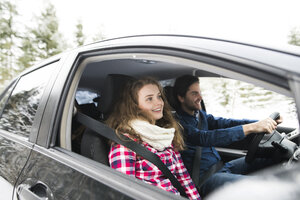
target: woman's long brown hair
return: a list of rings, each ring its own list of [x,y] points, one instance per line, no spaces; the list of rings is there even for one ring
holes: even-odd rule
[[[173,141],[174,148],[179,151],[184,149],[184,144],[181,132],[181,127],[178,123],[174,118],[171,112],[171,108],[169,104],[166,99],[163,89],[159,83],[154,79],[150,77],[146,77],[138,80],[128,82],[123,91],[120,98],[117,102],[112,112],[106,121],[107,125],[115,130],[117,134],[124,133],[129,134],[130,137],[141,141],[139,134],[137,134],[129,124],[131,120],[138,119],[146,120],[152,123],[151,118],[139,108],[138,103],[138,93],[142,87],[149,84],[157,86],[162,96],[164,103],[163,116],[161,119],[157,120],[155,124],[161,127],[166,128],[175,128],[175,133]]]

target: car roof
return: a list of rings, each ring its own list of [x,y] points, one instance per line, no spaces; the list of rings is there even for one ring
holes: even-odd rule
[[[300,61],[300,47],[289,45],[278,47],[272,47],[262,46],[227,40],[193,36],[175,35],[141,35],[137,36],[131,36],[107,40],[91,44],[92,45],[100,47],[101,46],[106,48],[119,46],[128,47],[140,47],[144,46],[177,48],[204,53],[213,54],[217,56],[226,55],[245,59],[261,63],[291,72],[300,74],[300,69],[299,65]]]
[[[154,49],[180,50],[180,54],[187,52],[194,53],[208,57],[232,61],[240,61],[240,63],[253,62],[247,66],[255,69],[255,73],[262,70],[271,74],[275,74],[281,77],[292,75],[300,77],[300,68],[298,66],[300,62],[300,51],[290,50],[294,48],[278,49],[270,48],[236,42],[217,39],[190,36],[168,35],[142,35],[136,36],[125,37],[107,40],[87,45],[78,50],[84,52],[98,52],[99,49],[114,49],[133,48],[139,53],[139,48],[148,49],[149,54],[154,53]],[[83,79],[79,85],[80,88],[98,89],[102,85],[105,78],[108,74],[113,73],[123,74],[137,77],[142,76],[153,76],[160,80],[171,79],[183,74],[195,74],[195,68],[174,62],[162,62],[158,60],[151,60],[151,55],[149,60],[144,58],[124,59],[113,59],[104,61],[102,60],[90,62],[87,66],[83,76],[88,78]],[[197,69],[197,76],[221,76],[213,73],[215,71],[205,72]]]
[[[42,61],[42,65],[57,60],[62,56],[72,52],[81,53],[99,52],[102,50],[131,48],[180,50],[180,53],[190,52],[189,53],[230,61],[242,61],[239,63],[253,62],[246,67],[253,68],[256,72],[262,70],[271,74],[275,74],[279,77],[287,78],[287,76],[299,79],[300,73],[300,48],[296,47],[286,46],[281,48],[267,47],[233,41],[203,37],[178,35],[137,35],[106,40],[82,46],[62,53],[46,60]],[[98,62],[89,63],[84,71],[83,77],[87,77],[81,81],[78,87],[96,91],[99,90],[99,86],[103,85],[104,79],[108,74],[115,73],[136,76],[154,76],[159,80],[164,80],[176,77],[183,74],[194,74],[195,68],[177,63],[153,61],[154,60],[140,59],[114,59]],[[196,76],[220,76],[212,71],[208,72],[203,71]],[[36,65],[22,73],[23,74],[36,68]],[[154,53],[150,49],[149,54]],[[98,67],[102,65],[107,67]],[[202,71],[198,69],[197,72]]]

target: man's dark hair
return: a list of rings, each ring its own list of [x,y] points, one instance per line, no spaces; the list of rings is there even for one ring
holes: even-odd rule
[[[195,83],[199,83],[199,78],[191,75],[184,75],[179,77],[178,77],[175,82],[174,87],[173,94],[175,99],[177,103],[177,106],[180,106],[180,103],[177,96],[185,97],[183,96],[185,96],[187,92],[189,87],[193,84]]]

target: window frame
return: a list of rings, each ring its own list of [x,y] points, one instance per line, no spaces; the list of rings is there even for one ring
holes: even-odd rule
[[[251,83],[287,96],[292,96],[291,89],[288,85],[289,79],[270,74],[263,73],[258,75],[254,74],[258,71],[250,67],[245,64],[266,66],[261,63],[255,63],[255,62],[243,59],[242,64],[240,58],[233,58],[228,60],[221,58],[209,56],[210,55],[195,54],[195,52],[188,52],[178,49],[169,49],[164,47],[156,48],[158,47],[146,48],[145,47],[139,48],[134,48],[128,47],[126,48],[116,48],[102,51],[100,50],[89,52],[84,52],[78,53],[72,67],[72,71],[69,77],[73,77],[72,79],[68,79],[66,84],[64,90],[73,91],[71,96],[66,93],[65,94],[62,101],[67,101],[70,108],[64,110],[66,106],[60,105],[60,109],[62,112],[62,118],[66,122],[66,118],[71,119],[72,111],[75,103],[70,100],[75,98],[75,90],[78,86],[81,74],[83,73],[85,66],[84,62],[88,62],[111,59],[117,59],[139,57],[143,57],[147,58],[156,57],[160,58],[164,57],[170,62],[172,57],[176,62],[180,62],[184,63],[188,66],[195,66],[196,69],[206,71],[212,73],[218,72],[224,74],[224,77],[231,78],[249,83]],[[272,77],[276,80],[285,80],[285,84],[281,83],[275,84],[265,80],[264,74],[269,77]],[[71,142],[67,142],[67,145],[63,144],[63,147],[71,151]],[[65,129],[70,130],[70,123],[66,123],[63,125],[68,128],[62,128]],[[66,141],[65,137],[60,134],[65,131],[59,130],[60,137],[63,137],[63,141]],[[78,81],[74,82],[74,76],[77,76]],[[51,141],[52,146],[55,146],[55,140]],[[82,68],[80,74],[78,74],[78,68]],[[201,63],[204,65],[194,65]],[[207,65],[211,68],[206,69]],[[183,62],[184,59],[187,63]],[[244,66],[246,70],[243,70]],[[72,134],[66,134],[69,136]],[[105,59],[98,59],[103,58]]]

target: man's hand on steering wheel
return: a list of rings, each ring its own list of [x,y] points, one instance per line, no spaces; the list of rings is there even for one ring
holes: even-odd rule
[[[247,135],[253,133],[273,133],[273,131],[277,128],[277,124],[281,123],[283,120],[281,116],[279,116],[279,117],[276,121],[272,119],[269,117],[263,120],[261,120],[257,122],[249,124],[243,125],[244,134]]]
[[[279,124],[283,122],[283,120],[282,116],[278,116],[280,117],[274,121],[278,122],[276,123]]]
[[[244,125],[243,127],[245,135],[252,133],[256,133],[252,139],[249,145],[247,154],[245,159],[247,163],[248,163],[252,162],[255,157],[256,152],[258,147],[260,143],[264,143],[266,141],[262,141],[263,138],[266,133],[268,134],[272,133],[271,138],[278,131],[274,130],[277,128],[277,123],[281,123],[283,121],[282,118],[278,112],[274,112],[266,119],[250,124]]]

